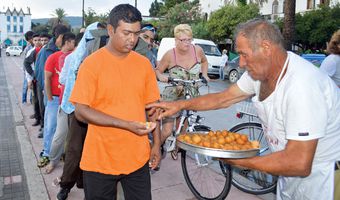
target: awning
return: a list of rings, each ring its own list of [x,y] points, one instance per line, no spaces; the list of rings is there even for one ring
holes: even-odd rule
[[[8,38],[4,41],[5,45],[7,45],[8,46],[12,44],[12,41]]]
[[[21,46],[26,46],[27,44],[26,40],[22,39],[20,41],[19,39],[18,45]]]

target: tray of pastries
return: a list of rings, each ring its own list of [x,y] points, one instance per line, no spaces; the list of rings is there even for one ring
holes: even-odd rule
[[[249,141],[247,135],[243,134],[235,133],[224,130],[222,131],[211,131],[207,133],[199,132],[191,132],[179,134],[177,137],[177,145],[178,147],[187,151],[191,151],[196,153],[218,158],[242,158],[253,157],[258,155],[260,147],[258,141]]]

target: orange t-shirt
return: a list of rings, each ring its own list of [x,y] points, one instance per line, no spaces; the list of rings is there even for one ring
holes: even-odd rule
[[[118,58],[113,55],[105,48],[101,48],[84,60],[80,68],[75,85],[69,101],[87,105],[94,109],[115,117],[126,120],[145,122],[146,118],[145,109],[145,105],[160,99],[160,95],[155,74],[149,61],[144,57],[133,51],[128,54],[125,58]],[[147,135],[139,136],[129,131],[117,128],[106,127],[89,124],[87,134],[84,145],[80,166],[83,170],[115,175],[131,173],[142,167],[149,160],[150,154],[150,145]]]

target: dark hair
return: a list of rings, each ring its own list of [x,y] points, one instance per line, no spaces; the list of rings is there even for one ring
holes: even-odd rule
[[[253,19],[238,25],[234,34],[235,40],[240,35],[241,35],[249,40],[250,46],[253,51],[257,51],[259,43],[262,40],[267,40],[277,45],[283,50],[285,49],[284,44],[284,40],[282,35],[278,27],[275,25],[263,19]]]
[[[72,32],[68,32],[63,34],[62,42],[62,46],[64,46],[67,40],[68,41],[75,40],[76,38],[75,34],[71,33]]]
[[[106,29],[106,23],[100,22],[98,22],[97,27],[98,28]]]
[[[127,4],[122,4],[115,6],[111,11],[109,15],[108,24],[112,25],[114,30],[118,27],[119,23],[119,21],[122,21],[126,23],[131,23],[140,22],[142,21],[142,17],[140,11],[136,8],[131,5]]]
[[[84,34],[84,32],[80,32],[82,33],[78,33],[76,36],[75,41],[75,46],[79,46],[78,45]]]
[[[27,31],[24,35],[26,41],[28,41],[32,39],[34,34],[36,34],[32,31]]]
[[[59,35],[64,34],[70,31],[69,28],[62,24],[57,24],[53,29],[52,33],[55,38],[57,38]]]
[[[48,37],[46,38],[51,39],[52,36],[47,33],[43,33],[39,35],[41,36],[39,37]]]
[[[35,33],[32,37],[32,38],[39,37],[40,37],[40,34]]]

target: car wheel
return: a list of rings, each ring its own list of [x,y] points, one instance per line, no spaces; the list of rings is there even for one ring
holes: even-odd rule
[[[6,56],[10,56],[11,55],[7,52],[6,51]]]
[[[230,77],[228,77],[230,82],[233,83],[235,83],[239,78],[239,72],[238,74],[237,70],[232,70],[231,72],[230,70],[229,76]]]

